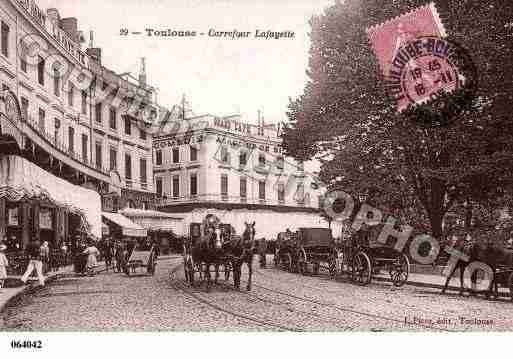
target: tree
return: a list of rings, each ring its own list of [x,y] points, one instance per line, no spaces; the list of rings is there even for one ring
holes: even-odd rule
[[[284,149],[287,155],[303,160],[315,157],[321,161],[320,179],[331,187],[338,187],[375,205],[385,207],[392,213],[418,225],[428,222],[433,237],[441,238],[443,234],[443,218],[455,204],[465,204],[471,208],[472,204],[490,203],[510,190],[511,182],[509,177],[513,166],[513,123],[510,119],[509,105],[513,99],[513,5],[497,0],[479,1],[459,0],[437,1],[436,5],[451,40],[462,45],[468,51],[478,71],[480,84],[474,99],[458,118],[441,126],[421,126],[421,122],[430,122],[429,106],[421,106],[400,116],[395,113],[394,105],[386,95],[376,61],[369,45],[365,29],[423,5],[426,1],[412,0],[381,1],[375,0],[347,0],[327,8],[322,15],[311,17],[311,44],[307,74],[309,79],[301,96],[290,100],[288,113],[289,121],[283,132]],[[457,101],[462,94],[457,93],[441,100]]]

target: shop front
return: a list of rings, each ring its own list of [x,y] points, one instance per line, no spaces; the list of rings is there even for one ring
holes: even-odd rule
[[[41,242],[47,241],[51,248],[60,248],[64,243],[71,250],[76,246],[75,239],[79,237],[100,238],[101,234],[101,206],[100,195],[96,192],[72,184],[45,171],[36,165],[21,157],[14,155],[0,156],[0,238],[8,248],[8,254],[12,260],[12,265],[14,272],[18,271],[17,266],[23,266],[22,260],[23,250],[30,241],[37,240]]]

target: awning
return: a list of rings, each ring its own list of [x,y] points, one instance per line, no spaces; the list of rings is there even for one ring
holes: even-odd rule
[[[80,215],[84,219],[82,224],[87,233],[97,238],[101,238],[101,220],[100,216],[101,208],[101,200],[100,195],[96,192],[73,184],[46,171],[22,157],[12,155],[0,158],[0,198],[6,198],[11,201],[19,201],[26,198],[31,199],[39,199],[48,201],[66,209],[73,213]]]
[[[121,228],[123,236],[138,237],[147,237],[147,230],[141,226],[135,223],[128,218],[119,213],[102,212],[102,217],[113,223]]]
[[[134,209],[127,208],[119,211],[120,213],[129,218],[149,231],[173,232],[174,234],[183,235],[184,221],[183,216],[150,210]]]

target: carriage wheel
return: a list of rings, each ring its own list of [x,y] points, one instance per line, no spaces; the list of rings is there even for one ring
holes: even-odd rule
[[[297,263],[297,267],[299,271],[302,275],[307,275],[308,273],[307,262],[305,252],[302,250],[301,250],[298,257]]]
[[[409,271],[410,263],[408,257],[403,253],[401,253],[396,260],[391,266],[389,273],[394,286],[399,287],[405,284],[407,280],[409,275]]]
[[[509,280],[508,280],[510,296],[510,297],[513,302],[513,273],[511,273],[509,277]]]
[[[371,282],[372,270],[372,265],[369,257],[366,253],[362,252],[358,252],[355,256],[353,260],[352,267],[352,279],[356,282],[361,285],[366,285]]]

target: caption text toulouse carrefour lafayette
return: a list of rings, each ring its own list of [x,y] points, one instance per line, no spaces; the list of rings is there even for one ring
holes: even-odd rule
[[[209,29],[208,32],[200,32],[193,30],[183,30],[161,29],[145,28],[145,34],[149,37],[161,37],[165,38],[174,37],[192,37],[205,36],[217,38],[242,39],[252,38],[265,39],[295,38],[295,32],[287,30],[281,31],[267,30],[241,31],[235,29],[228,31],[222,31],[214,29]]]

